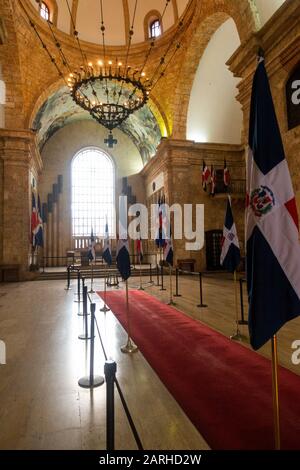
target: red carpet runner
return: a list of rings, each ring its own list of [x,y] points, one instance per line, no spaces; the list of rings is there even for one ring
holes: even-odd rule
[[[129,291],[132,336],[144,356],[212,449],[273,449],[273,430],[271,366],[270,361],[236,343],[232,342],[224,336],[204,325],[188,317],[175,309],[164,304],[148,294],[138,291]],[[284,368],[280,368],[279,376],[280,386],[281,425],[282,449],[300,449],[300,377]],[[107,292],[107,303],[122,325],[126,328],[125,291]],[[97,293],[103,298],[103,293]]]

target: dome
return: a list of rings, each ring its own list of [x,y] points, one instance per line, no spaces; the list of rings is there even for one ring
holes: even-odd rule
[[[147,0],[113,0],[102,0],[103,8],[103,15],[105,27],[105,39],[107,45],[116,46],[126,45],[128,38],[128,33],[134,17],[134,34],[132,39],[132,43],[139,43],[143,42],[149,38],[149,30],[151,23],[157,19],[160,21],[162,34],[172,27],[185,10],[189,0],[151,0],[151,3]],[[45,2],[40,2],[37,0],[30,0],[34,8],[39,12],[39,4],[42,3],[49,9],[51,21],[62,31],[68,34],[72,33],[71,19],[69,9],[72,13],[76,28],[78,30],[80,39],[96,44],[101,42],[101,9],[99,0],[51,0],[45,0]],[[168,4],[165,13],[163,14],[167,2]]]

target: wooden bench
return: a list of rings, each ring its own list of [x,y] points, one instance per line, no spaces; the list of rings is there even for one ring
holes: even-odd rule
[[[0,282],[18,282],[19,280],[20,266],[19,264],[0,264]]]

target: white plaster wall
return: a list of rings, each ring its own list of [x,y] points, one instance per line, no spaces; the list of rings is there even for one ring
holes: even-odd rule
[[[199,142],[209,142],[237,144],[241,142],[242,121],[243,117],[240,105],[235,97],[238,92],[236,86],[239,80],[233,77],[233,76],[226,66],[226,62],[232,54],[239,46],[240,42],[237,30],[233,20],[229,19],[214,33],[200,61],[195,77],[190,98],[187,120],[187,139]]]

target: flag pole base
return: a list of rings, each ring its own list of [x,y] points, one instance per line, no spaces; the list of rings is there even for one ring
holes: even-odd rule
[[[138,290],[143,291],[145,290],[141,285]]]
[[[204,304],[198,304],[197,307],[200,308],[205,308],[209,306],[205,304]]]
[[[72,290],[72,287],[67,287],[63,289],[67,291]]]
[[[239,320],[238,323],[240,325],[248,325],[248,321],[244,320]]]
[[[230,336],[230,340],[237,341],[243,341],[245,339],[245,335],[244,337],[238,330],[235,334]]]
[[[174,306],[177,304],[172,300],[170,300],[167,304],[167,305]]]
[[[100,310],[100,311],[105,313],[111,310],[110,309],[105,303],[104,305]]]
[[[134,354],[132,353],[138,352],[138,347],[132,342],[130,338],[129,339],[128,337],[127,344],[121,347],[121,352],[127,354]]]
[[[78,384],[80,387],[90,389],[98,387],[104,384],[104,378],[101,376],[95,376],[92,378],[92,382],[90,376],[87,376],[80,379],[79,378]]]
[[[92,294],[96,292],[91,288],[91,289],[87,292]]]

